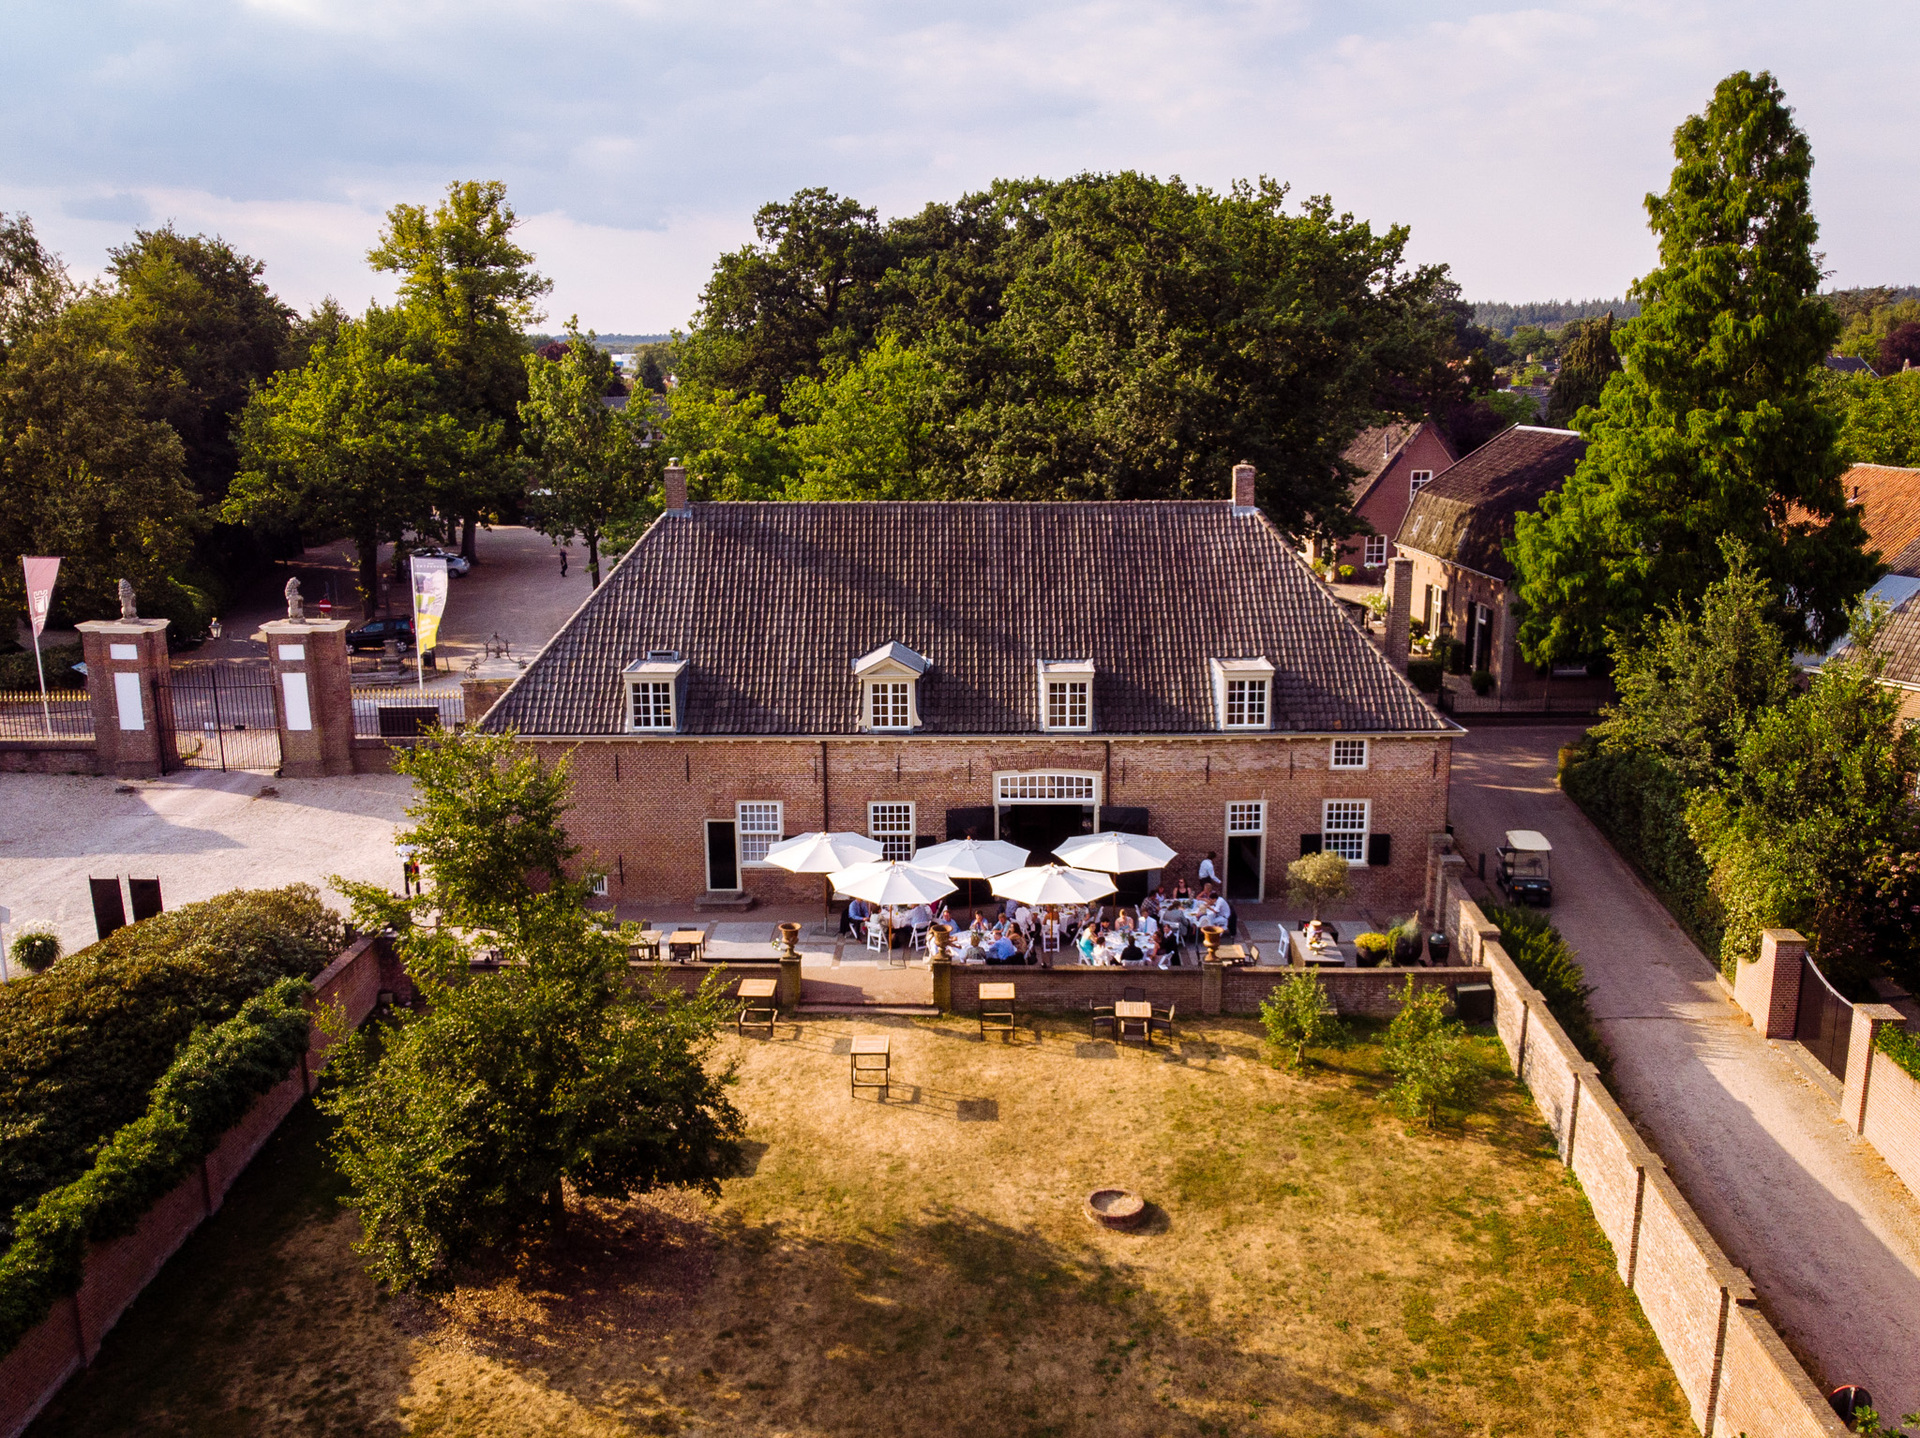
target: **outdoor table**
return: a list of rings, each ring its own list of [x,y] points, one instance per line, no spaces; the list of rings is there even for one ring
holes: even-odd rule
[[[876,1087],[889,1091],[890,1063],[890,1038],[886,1036],[860,1036],[852,1039],[850,1048],[851,1060],[850,1093],[856,1093],[859,1086]],[[861,1078],[863,1073],[870,1077]]]
[[[1123,1043],[1127,1035],[1129,1023],[1138,1023],[1142,1039],[1151,1047],[1151,1035],[1149,1025],[1152,1015],[1151,1002],[1121,1000],[1114,1005],[1115,1018],[1118,1024],[1120,1039]]]
[[[997,982],[979,984],[978,995],[981,1002],[980,1025],[983,1039],[990,1030],[1004,1033],[1010,1041],[1014,1033],[1014,1002],[1017,990],[1013,983]]]
[[[699,961],[703,956],[705,933],[702,929],[678,929],[668,935],[665,942],[671,955],[676,961],[680,960],[683,951],[689,952],[694,961]]]
[[[774,1001],[778,985],[777,979],[744,979],[738,984],[737,993],[741,1006],[737,1019],[737,1032],[742,1032],[747,1025],[764,1026],[770,1039],[777,1019],[777,1005]]]
[[[1236,943],[1217,945],[1215,951],[1215,956],[1222,964],[1244,964],[1248,962],[1248,954],[1245,946]]]
[[[629,944],[629,961],[658,960],[660,953],[660,935],[656,932],[640,932]]]
[[[1295,929],[1287,935],[1294,966],[1317,966],[1328,967],[1357,965],[1357,958],[1349,956],[1342,947],[1336,944],[1323,947],[1316,947],[1307,943],[1304,935]]]

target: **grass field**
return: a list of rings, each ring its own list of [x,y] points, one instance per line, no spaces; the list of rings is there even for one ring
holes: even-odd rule
[[[43,1419],[32,1435],[532,1434],[1297,1435],[1691,1435],[1681,1395],[1580,1196],[1490,1037],[1475,1041],[1491,1085],[1483,1107],[1452,1132],[1415,1132],[1383,1104],[1378,1047],[1365,1042],[1331,1056],[1336,1068],[1297,1078],[1262,1063],[1257,1026],[1228,1020],[1186,1026],[1174,1047],[1125,1051],[1056,1020],[984,1042],[967,1022],[871,1018],[783,1024],[774,1042],[733,1039],[753,1166],[715,1203],[682,1194],[581,1208],[564,1241],[467,1271],[452,1292],[425,1299],[378,1296],[349,1252],[356,1230],[318,1153],[320,1121],[304,1107]],[[893,1035],[895,1085],[887,1099],[847,1093],[848,1040],[867,1031]],[[1085,1193],[1108,1182],[1139,1190],[1154,1206],[1142,1233],[1109,1234],[1082,1216]]]

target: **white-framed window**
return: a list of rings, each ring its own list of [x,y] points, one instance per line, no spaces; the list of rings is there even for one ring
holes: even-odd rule
[[[1090,726],[1090,682],[1083,680],[1048,680],[1046,687],[1046,728],[1052,730],[1087,730]]]
[[[903,680],[876,680],[868,683],[868,727],[877,730],[905,730],[912,728],[912,708],[910,700],[910,682]]]
[[[783,804],[777,801],[739,801],[736,806],[736,829],[740,865],[765,865],[767,851],[782,838]]]
[[[1097,776],[1089,774],[1035,772],[1031,773],[1001,773],[996,778],[996,797],[999,802],[1069,802],[1094,803],[1098,801]]]
[[[606,897],[609,891],[608,877],[603,874],[595,876],[592,882],[590,892],[597,897]]]
[[[1365,536],[1363,562],[1365,567],[1375,568],[1383,566],[1386,562],[1388,541],[1385,535],[1377,534]]]
[[[1364,865],[1366,858],[1370,811],[1370,800],[1324,800],[1323,809],[1322,846],[1325,851],[1338,853],[1353,866]]]
[[[871,802],[869,806],[869,837],[883,845],[883,860],[906,861],[912,858],[915,835],[915,804],[911,802]]]
[[[1231,678],[1226,681],[1226,713],[1225,728],[1266,728],[1268,723],[1269,679]]]
[[[1265,801],[1230,801],[1226,807],[1226,832],[1230,836],[1262,835],[1265,828]]]
[[[1369,740],[1362,738],[1357,739],[1337,738],[1332,741],[1331,768],[1338,770],[1363,770],[1368,767],[1369,755]]]
[[[630,728],[634,730],[671,730],[675,728],[673,705],[674,684],[670,681],[652,680],[637,680],[630,683]]]
[[[1409,496],[1410,501],[1433,479],[1433,471],[1429,469],[1419,469],[1410,471],[1409,479],[1410,489]]]

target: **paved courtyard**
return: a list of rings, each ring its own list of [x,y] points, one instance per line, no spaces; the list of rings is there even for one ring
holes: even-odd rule
[[[1765,1309],[1794,1350],[1826,1384],[1864,1383],[1884,1414],[1920,1410],[1920,1205],[1866,1143],[1841,1123],[1836,1103],[1795,1044],[1761,1039],[1726,996],[1714,968],[1554,782],[1557,748],[1577,738],[1577,728],[1488,728],[1472,731],[1456,743],[1451,810],[1460,848],[1471,866],[1511,828],[1538,828],[1554,843],[1555,899],[1550,916],[1576,950],[1595,991],[1591,1003],[1614,1057],[1615,1093],[1732,1261],[1749,1271]]]

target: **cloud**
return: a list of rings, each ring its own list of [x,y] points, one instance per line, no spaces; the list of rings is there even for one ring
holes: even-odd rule
[[[1004,177],[1130,167],[1213,185],[1267,173],[1382,224],[1409,223],[1416,257],[1449,262],[1472,295],[1509,298],[1618,293],[1652,258],[1640,197],[1665,183],[1671,130],[1730,69],[1774,67],[1815,141],[1825,242],[1841,280],[1913,279],[1906,236],[1920,217],[1920,166],[1899,125],[1859,96],[1902,94],[1920,16],[1903,4],[1856,3],[1844,27],[1810,24],[1804,6],[1784,0],[1573,0],[1519,6],[1439,0],[1024,1],[785,0],[687,6],[649,0],[112,0],[89,6],[20,0],[0,67],[0,209],[31,205],[44,235],[84,269],[144,214],[211,225],[268,262],[270,280],[296,303],[385,292],[361,259],[388,204],[431,199],[453,178],[504,179],[557,288],[552,310],[606,330],[655,330],[686,322],[714,254],[748,240],[758,204],[821,184],[898,215]]]

